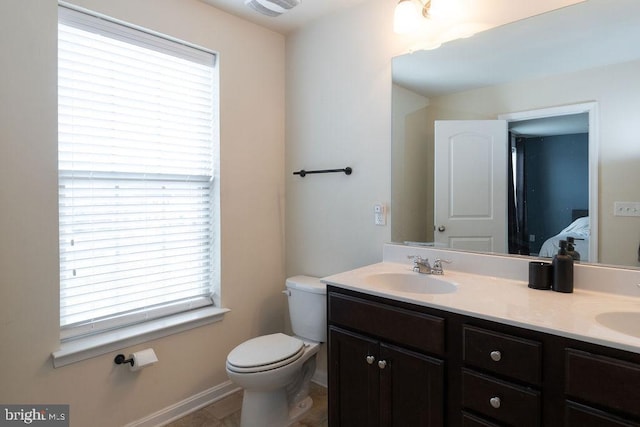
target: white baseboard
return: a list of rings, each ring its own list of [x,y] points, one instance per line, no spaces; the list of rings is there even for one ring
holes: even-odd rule
[[[240,390],[241,388],[229,381],[227,381],[219,385],[203,391],[179,402],[147,416],[141,419],[128,424],[124,427],[156,427],[163,426],[186,415],[204,407]]]
[[[163,426],[183,417],[195,411],[211,404],[241,390],[241,388],[229,381],[227,381],[219,385],[203,391],[179,402],[162,409],[143,418],[123,426],[126,427],[158,427]],[[327,387],[327,372],[316,370],[312,379],[312,381],[324,387]]]

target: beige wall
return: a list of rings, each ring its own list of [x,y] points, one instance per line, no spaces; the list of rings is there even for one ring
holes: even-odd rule
[[[390,59],[388,34],[383,30],[393,9],[392,1],[386,1],[392,7],[380,7],[380,1],[368,1],[359,6],[317,21],[287,38],[287,104],[286,165],[287,219],[286,246],[287,273],[322,276],[377,261],[381,255],[382,244],[389,240],[389,227],[375,226],[373,210],[375,202],[390,203],[389,177],[390,173],[389,151],[390,131]],[[302,178],[292,175],[293,170],[339,168],[353,167],[353,174],[349,176],[342,174],[313,175]]]
[[[433,128],[426,119],[428,111],[429,99],[399,86],[393,84],[392,97],[392,109],[393,113],[391,155],[391,204],[393,208],[393,221],[391,225],[391,241],[396,242],[412,241],[427,242],[433,241],[434,206],[433,199],[434,176],[433,171],[433,144],[428,143]]]
[[[285,41],[283,36],[233,17],[196,0],[78,0],[74,3],[220,52],[221,100],[222,303],[231,310],[223,321],[124,350],[124,354],[152,345],[160,359],[158,364],[135,374],[113,364],[115,352],[54,370],[49,354],[58,348],[57,155],[56,42],[57,0],[4,0],[0,2],[0,265],[0,403],[70,404],[72,426],[116,426],[136,420],[228,380],[223,366],[228,350],[251,336],[284,329],[284,298],[280,292],[284,281],[284,65]]]

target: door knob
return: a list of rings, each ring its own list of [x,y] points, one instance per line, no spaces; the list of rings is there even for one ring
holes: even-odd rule
[[[440,232],[444,232],[446,229],[447,228],[443,225],[441,225],[438,227],[438,231]]]
[[[375,357],[371,355],[367,355],[369,356],[366,356],[366,359],[367,363],[371,365],[375,361]]]
[[[501,404],[501,401],[499,397],[492,397],[489,401],[491,406],[494,408],[500,408]]]
[[[380,369],[384,369],[386,367],[387,363],[385,360],[380,360],[378,363],[378,365]]]

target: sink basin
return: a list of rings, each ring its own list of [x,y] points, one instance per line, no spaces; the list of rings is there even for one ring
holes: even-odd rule
[[[439,276],[427,275],[411,272],[405,273],[386,273],[372,274],[366,278],[367,283],[378,288],[394,291],[407,293],[426,294],[442,294],[455,292],[457,288],[455,284]]]
[[[607,312],[596,315],[596,321],[601,324],[601,325],[618,332],[635,337],[640,338],[640,312],[634,312],[619,311],[615,312]]]

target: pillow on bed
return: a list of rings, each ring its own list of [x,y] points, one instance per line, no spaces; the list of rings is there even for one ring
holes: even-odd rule
[[[589,237],[589,217],[581,217],[572,222],[569,226],[562,230],[560,234],[569,233],[575,234],[577,238],[578,237]]]

